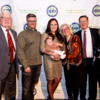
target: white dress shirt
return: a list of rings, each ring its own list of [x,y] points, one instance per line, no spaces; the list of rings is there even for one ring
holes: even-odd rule
[[[6,28],[5,28],[1,26],[2,29],[7,43],[8,45],[8,41]],[[16,47],[14,38],[10,30],[9,31],[9,32],[11,36],[13,43],[13,44],[15,48],[16,51]],[[15,50],[13,55],[14,57],[15,59]]]
[[[85,31],[86,31],[86,54],[87,58],[93,58],[93,51],[92,38],[90,31],[90,29],[88,27]],[[83,44],[84,31],[84,30],[83,29],[81,33],[82,35],[82,44]],[[82,46],[83,46],[84,45],[82,45]]]

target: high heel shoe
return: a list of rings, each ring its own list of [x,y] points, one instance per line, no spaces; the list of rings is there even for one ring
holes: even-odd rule
[[[50,96],[47,96],[47,100],[51,100]]]

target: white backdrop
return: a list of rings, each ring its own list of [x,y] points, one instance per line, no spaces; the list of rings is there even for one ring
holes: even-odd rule
[[[79,16],[83,15],[87,15],[89,18],[89,25],[90,27],[94,27],[96,28],[100,27],[100,0],[0,0],[0,10],[6,9],[12,12],[13,23],[12,28],[18,32],[16,33],[18,33],[25,29],[26,25],[26,15],[29,13],[33,13],[37,15],[37,30],[41,32],[41,34],[45,31],[48,20],[54,17],[58,20],[59,24],[60,25],[64,23],[71,25],[74,33],[80,29],[78,24],[78,20]],[[48,94],[47,95],[46,80],[46,76],[45,78],[43,63],[42,66],[40,78],[38,84],[37,84],[34,92],[35,98],[36,99],[42,99],[46,98]],[[62,78],[60,83],[59,86],[55,92],[54,96],[57,100],[57,98],[62,99],[66,99],[68,98],[67,93],[65,86],[64,74],[62,74]],[[21,99],[22,88],[21,85],[21,69],[19,74],[20,76],[18,82],[17,98],[20,99]],[[99,100],[99,87],[97,93],[97,97]],[[87,93],[86,97],[88,97],[88,87],[87,89]]]

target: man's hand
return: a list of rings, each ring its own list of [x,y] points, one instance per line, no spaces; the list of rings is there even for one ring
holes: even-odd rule
[[[26,68],[25,71],[26,73],[30,73],[31,71],[30,67]]]

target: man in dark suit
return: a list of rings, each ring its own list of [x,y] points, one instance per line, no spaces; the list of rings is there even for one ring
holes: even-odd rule
[[[76,34],[80,37],[82,48],[81,47],[82,59],[82,72],[81,76],[82,74],[81,79],[80,94],[80,96],[81,100],[86,100],[85,95],[86,95],[86,91],[87,77],[87,73],[89,76],[89,96],[88,100],[94,100],[96,99],[96,95],[94,94],[96,94],[95,85],[94,77],[93,64],[92,66],[93,60],[94,48],[97,42],[98,34],[98,29],[90,28],[88,27],[89,23],[88,17],[84,15],[85,16],[80,16],[79,20],[79,24],[81,28],[82,29],[74,34]]]
[[[12,25],[12,21],[10,12],[9,11],[5,11],[5,10],[1,12],[0,19],[0,100],[1,100],[1,97],[4,92],[5,96],[5,100],[15,100],[16,90],[16,72],[18,75],[18,60],[17,55],[16,44],[16,40],[17,34],[14,30],[10,29],[11,25]]]

